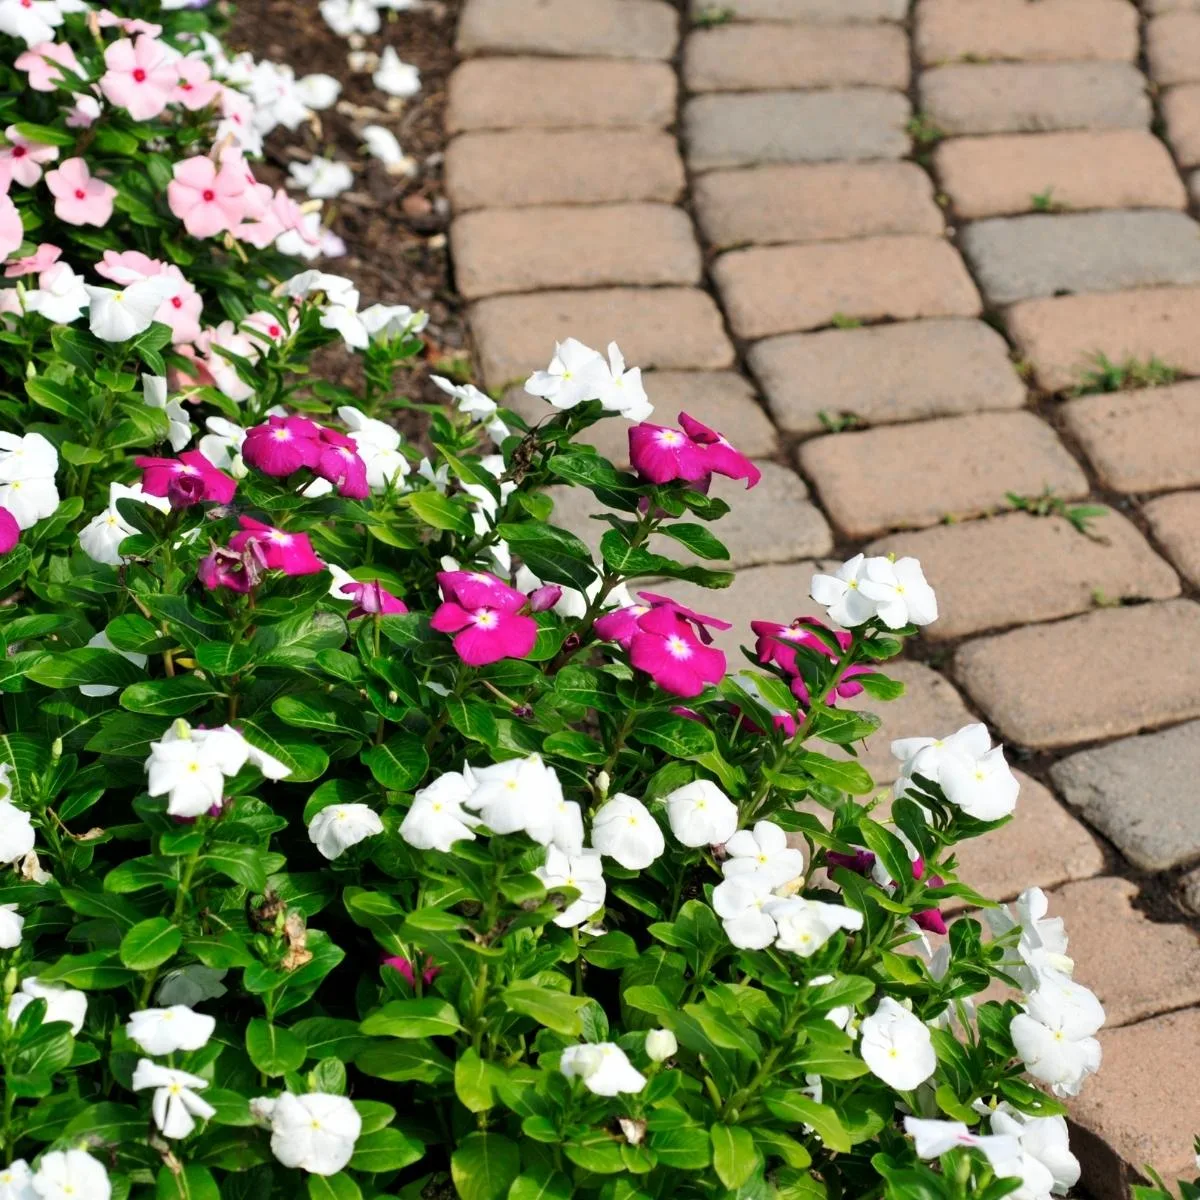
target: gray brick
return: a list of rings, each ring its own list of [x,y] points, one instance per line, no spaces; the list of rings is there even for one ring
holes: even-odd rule
[[[456,46],[460,54],[489,53],[526,53],[563,56],[588,56],[639,59],[669,59],[675,51],[678,31],[678,14],[665,0],[468,0],[460,20]]]
[[[788,22],[808,22],[820,24],[838,24],[880,21],[900,22],[904,20],[908,7],[907,0],[692,0],[691,12],[694,17],[712,11],[731,10],[737,20]]]

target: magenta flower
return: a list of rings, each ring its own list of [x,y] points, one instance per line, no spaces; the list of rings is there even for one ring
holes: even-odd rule
[[[246,213],[246,179],[241,160],[225,161],[219,166],[206,156],[195,156],[174,164],[173,172],[174,178],[168,186],[168,203],[172,213],[183,222],[186,230],[192,236],[204,238],[235,228]]]
[[[249,592],[257,583],[265,564],[257,561],[262,555],[257,543],[252,543],[248,550],[240,553],[230,549],[213,545],[209,554],[201,559],[197,568],[197,574],[201,583],[211,591],[223,587],[242,594]]]
[[[656,608],[663,607],[668,608],[681,618],[694,626],[696,634],[705,645],[711,644],[712,638],[707,629],[728,630],[732,627],[731,623],[718,618],[699,613],[680,604],[669,596],[643,591],[638,593],[640,598]]]
[[[261,551],[265,567],[270,570],[279,570],[290,576],[320,572],[326,569],[313,550],[307,535],[300,533],[288,533],[243,515],[239,520],[242,530],[230,539],[230,548],[241,554],[250,544],[256,545]]]
[[[672,694],[687,698],[699,695],[706,685],[718,683],[726,672],[726,658],[722,652],[703,644],[695,634],[691,625],[674,610],[666,606],[658,606],[638,619],[638,630],[631,639],[629,647],[630,661],[634,667],[649,674],[657,685]]]
[[[103,227],[111,217],[117,189],[108,184],[91,176],[86,162],[80,157],[65,159],[58,168],[46,173],[45,181],[55,200],[54,214],[64,222],[77,226],[88,225]]]
[[[805,616],[795,619],[789,626],[767,621],[753,621],[750,626],[757,637],[755,650],[759,662],[765,666],[773,663],[792,676],[791,691],[806,707],[811,701],[808,688],[800,673],[797,648],[804,647],[836,663],[839,659],[818,636],[805,626],[803,622],[825,626],[818,618]],[[871,673],[871,666],[860,665],[849,668],[843,676],[833,694],[825,702],[833,705],[838,697],[845,699],[858,695],[863,691],[862,685],[853,681],[855,675]],[[831,631],[844,652],[849,648],[853,639],[847,631]]]
[[[32,274],[39,274],[54,264],[61,256],[62,251],[59,247],[50,243],[40,243],[33,254],[7,263],[4,275],[9,278],[20,277]]]
[[[348,619],[366,615],[376,615],[403,614],[409,611],[403,601],[386,590],[376,581],[346,583],[339,589],[341,593],[354,599],[355,603],[348,615]]]
[[[409,959],[403,956],[392,956],[384,959],[382,964],[399,972],[411,986],[415,986],[415,975],[413,965]],[[427,986],[440,974],[442,969],[436,965],[432,957],[427,956],[423,965],[422,972],[423,983]]]
[[[602,640],[616,643],[628,650],[633,637],[638,631],[638,619],[651,611],[651,605],[635,604],[611,611],[596,620],[593,627],[598,637]]]
[[[557,585],[542,585],[529,594],[528,600],[531,612],[537,613],[551,610],[558,603],[562,596],[562,588]]]
[[[531,617],[521,612],[527,605],[527,596],[491,575],[461,571],[438,573],[443,600],[431,619],[431,628],[438,632],[455,634],[453,645],[460,658],[471,666],[482,666],[507,658],[523,658],[532,650],[537,638],[538,626]]]
[[[827,868],[841,867],[865,877],[869,877],[876,861],[875,853],[862,849],[858,849],[852,855],[828,850],[824,852]]]
[[[135,458],[135,464],[144,471],[142,486],[146,494],[169,497],[173,508],[182,508],[206,501],[227,505],[233,498],[237,486],[235,480],[218,469],[209,462],[199,450],[182,452],[177,459],[145,457]]]
[[[253,427],[247,432],[242,449],[243,458],[247,464],[273,477],[285,477],[304,467],[316,470],[323,450],[320,427],[307,419],[294,416],[283,417],[271,416],[266,424]]]
[[[723,435],[681,412],[679,416],[680,423],[691,441],[704,448],[704,458],[709,470],[733,479],[746,479],[748,490],[761,480],[761,473],[754,463],[734,448]]]
[[[13,62],[16,69],[28,72],[28,86],[33,90],[47,92],[54,91],[65,78],[59,66],[65,67],[77,74],[84,74],[70,44],[47,41],[33,46],[19,55]]]
[[[20,527],[11,512],[6,507],[0,507],[0,555],[8,554],[18,543],[20,536]]]
[[[167,46],[144,33],[132,41],[124,37],[105,48],[104,57],[107,70],[99,81],[100,90],[110,103],[125,108],[135,120],[148,120],[160,114],[171,99],[180,76]]]
[[[356,444],[347,436],[328,428],[319,427],[318,458],[313,469],[318,476],[334,484],[342,496],[355,499],[366,499],[370,494],[365,463],[357,452]]]
[[[662,484],[677,480],[692,482],[707,479],[712,469],[707,462],[704,449],[679,430],[643,422],[629,428],[630,463],[640,477],[651,483]]]

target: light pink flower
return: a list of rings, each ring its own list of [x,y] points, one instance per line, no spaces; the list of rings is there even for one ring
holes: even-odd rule
[[[289,575],[297,575],[315,573],[327,569],[313,550],[307,535],[300,533],[288,533],[243,515],[239,520],[243,531],[230,538],[230,548],[241,554],[251,542],[261,549],[267,569],[280,570]]]
[[[62,252],[60,248],[50,243],[40,243],[33,254],[7,264],[5,271],[6,277],[12,278],[41,273],[57,262]]]
[[[107,46],[104,56],[107,69],[98,82],[102,92],[110,103],[125,108],[135,120],[146,120],[158,116],[172,98],[179,76],[171,51],[165,44],[143,34],[132,41],[125,37]]]
[[[235,228],[244,216],[246,183],[245,176],[240,164],[224,163],[219,168],[209,157],[195,156],[175,164],[173,181],[168,185],[168,203],[173,214],[183,221],[186,231],[193,236],[204,238]]]
[[[99,9],[97,13],[97,24],[102,28],[119,27],[122,32],[131,37],[139,33],[143,33],[153,38],[158,37],[162,32],[162,26],[137,18],[129,18],[123,17],[106,9]]]
[[[6,258],[20,247],[24,238],[23,224],[16,206],[7,194],[0,194],[0,259]]]
[[[138,251],[121,251],[107,250],[95,268],[98,274],[122,286],[126,286],[156,276],[165,275],[177,280],[180,285],[175,294],[163,302],[153,319],[169,326],[172,331],[172,342],[177,345],[194,342],[201,334],[202,297],[177,266],[150,257]]]
[[[67,114],[65,122],[69,128],[88,128],[99,118],[101,110],[99,102],[93,94],[75,94],[73,98],[74,104]]]
[[[34,186],[42,176],[42,163],[55,161],[60,153],[56,147],[30,140],[21,135],[15,125],[5,129],[5,136],[9,144],[0,148],[0,190],[7,191],[12,180],[26,187]]]
[[[209,65],[200,58],[189,57],[180,60],[175,64],[178,74],[178,82],[171,96],[171,101],[180,104],[189,111],[197,111],[214,103],[221,94],[222,86],[219,82],[212,79]]]
[[[19,55],[13,63],[16,68],[28,73],[29,86],[34,90],[47,92],[55,90],[58,85],[64,81],[64,74],[55,64],[65,67],[78,74],[84,74],[70,44],[45,41],[33,46]]]
[[[241,323],[240,328],[247,331],[260,334],[266,339],[273,343],[279,343],[289,332],[289,327],[271,312],[260,310],[245,318]]]
[[[48,188],[55,198],[55,215],[68,224],[104,226],[111,217],[117,191],[113,186],[91,176],[86,163],[81,157],[66,159],[56,170],[47,172],[45,177]]]

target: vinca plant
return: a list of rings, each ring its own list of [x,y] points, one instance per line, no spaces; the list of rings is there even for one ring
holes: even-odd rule
[[[683,412],[660,424],[639,370],[570,339],[525,384],[546,415],[528,424],[473,387],[439,379],[446,405],[419,405],[397,395],[397,371],[420,352],[423,316],[399,305],[362,307],[349,279],[296,261],[339,250],[318,211],[256,181],[261,136],[333,101],[336,83],[225,53],[203,8],[132,0],[109,11],[79,0],[0,0],[3,59],[0,347],[0,1200],[281,1200],[737,1197],[790,1200],[1046,1200],[1079,1180],[1061,1106],[1099,1066],[1100,1002],[1073,978],[1065,932],[1036,888],[1007,910],[978,895],[958,872],[955,848],[1012,818],[1019,786],[982,725],[895,742],[896,779],[885,792],[856,759],[881,722],[854,697],[885,703],[903,692],[886,667],[938,610],[916,560],[857,556],[832,574],[796,579],[796,604],[742,629],[740,657],[718,649],[698,594],[730,584],[713,476],[757,484],[758,471],[723,435]],[[550,487],[591,493],[600,551],[555,523]],[[619,469],[589,445],[596,422],[628,422],[630,470]],[[321,379],[313,353],[337,342],[359,356],[355,388]]]

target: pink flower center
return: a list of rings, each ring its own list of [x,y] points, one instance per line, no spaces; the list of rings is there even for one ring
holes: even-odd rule
[[[145,81],[146,77],[146,73],[144,69],[140,68],[135,68],[132,74],[133,81],[140,83]]]
[[[662,446],[672,447],[680,445],[682,441],[682,437],[677,431],[667,429],[660,432],[657,439]]]
[[[690,658],[693,652],[692,648],[686,640],[678,635],[671,635],[666,640],[666,647],[668,652],[676,659],[684,660]]]
[[[278,530],[272,530],[268,535],[268,539],[278,545],[285,547],[290,546],[292,539],[291,535]]]
[[[215,198],[215,192],[210,189],[205,189],[202,193],[202,199],[206,202],[212,202]]]
[[[268,327],[268,335],[274,338],[281,336],[282,330],[277,324],[273,324]]]
[[[176,296],[171,298],[171,305],[177,309],[181,309],[183,303],[182,298]]]
[[[82,188],[77,188],[74,193],[74,197],[78,200],[84,200],[86,197],[86,193]]]
[[[498,623],[497,614],[492,610],[486,608],[482,608],[477,610],[472,614],[472,618],[477,627],[484,630],[491,630],[496,628]]]
[[[24,156],[28,153],[26,147],[18,145],[12,148],[12,154],[14,158],[20,158]]]
[[[186,81],[182,81],[179,86],[181,90],[188,91],[192,90],[192,84]]]
[[[271,436],[277,441],[283,442],[291,440],[292,435],[289,429],[282,427],[278,427],[272,431]]]

